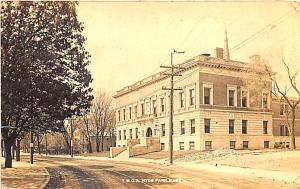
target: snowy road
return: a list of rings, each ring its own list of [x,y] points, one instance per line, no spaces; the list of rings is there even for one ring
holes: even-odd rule
[[[244,188],[248,189],[253,188],[290,188],[290,184],[269,180],[232,175],[184,169],[173,166],[145,163],[145,164],[121,161],[91,160],[74,159],[57,157],[40,157],[36,159],[36,163],[46,168],[50,176],[46,189],[59,188],[70,188],[74,189],[79,188],[87,189],[102,188],[131,188],[135,189],[146,188],[173,188],[171,189],[182,188]]]

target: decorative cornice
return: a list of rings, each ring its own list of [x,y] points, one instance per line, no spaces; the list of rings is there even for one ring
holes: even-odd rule
[[[181,70],[176,73],[182,73],[192,69],[196,67],[207,67],[234,71],[243,72],[249,72],[250,66],[249,68],[249,63],[242,62],[236,61],[227,61],[223,59],[214,58],[201,55],[198,55],[188,60],[176,65],[180,67],[185,68],[185,70]],[[152,75],[139,81],[120,90],[112,97],[117,98],[131,92],[152,84],[163,80],[169,78],[170,76],[163,74],[170,72],[171,70],[172,69],[167,69],[165,70],[160,72]]]

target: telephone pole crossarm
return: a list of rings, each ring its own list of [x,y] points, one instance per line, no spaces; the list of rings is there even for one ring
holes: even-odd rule
[[[163,75],[174,76],[181,76],[183,75],[175,73],[173,74],[163,73]]]
[[[171,73],[163,73],[163,75],[171,76],[170,77],[170,88],[164,87],[162,87],[162,90],[169,90],[170,92],[170,112],[169,131],[169,160],[170,164],[173,164],[173,115],[174,111],[173,110],[173,106],[174,90],[183,90],[180,88],[174,88],[174,76],[183,76],[177,72],[178,73],[174,73],[175,68],[176,69],[184,70],[186,69],[181,67],[175,66],[173,64],[173,55],[176,54],[181,54],[185,52],[183,51],[179,51],[173,50],[171,53],[171,66],[165,66],[161,65],[160,67],[162,68],[166,68],[170,69]]]
[[[171,90],[171,88],[163,87],[162,86],[162,90]],[[173,90],[177,90],[180,91],[184,89],[180,88],[173,88]]]

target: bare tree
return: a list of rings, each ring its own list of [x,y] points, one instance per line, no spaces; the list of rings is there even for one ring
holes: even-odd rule
[[[76,131],[80,126],[80,117],[78,116],[74,118],[72,118],[67,120],[67,123],[65,123],[63,129],[62,134],[68,147],[68,150],[70,154],[71,152],[71,137],[75,135],[74,134]],[[75,141],[74,139],[73,142]]]
[[[290,109],[286,111],[286,120],[288,129],[290,134],[291,144],[291,148],[294,149],[296,148],[295,133],[295,124],[297,108],[300,103],[300,91],[299,87],[297,83],[297,72],[292,72],[289,65],[282,59],[283,65],[287,73],[288,77],[288,84],[284,86],[280,86],[277,79],[275,74],[271,71],[269,67],[265,67],[273,83],[273,85],[272,92],[274,96],[281,97],[281,100],[285,102],[287,104],[289,108]],[[299,98],[293,99],[288,96],[288,94],[291,89],[295,91],[297,93],[298,97]]]
[[[107,128],[111,121],[112,100],[112,99],[107,93],[99,91],[96,97],[91,108],[91,119],[95,127],[96,145],[96,151],[98,152],[103,151],[103,144],[104,136],[106,133]]]
[[[84,136],[86,140],[87,144],[87,151],[88,153],[92,153],[93,151],[92,147],[91,138],[93,132],[92,131],[92,127],[89,115],[90,114],[86,113],[82,116],[81,122],[82,120],[82,127],[80,127],[81,132]]]

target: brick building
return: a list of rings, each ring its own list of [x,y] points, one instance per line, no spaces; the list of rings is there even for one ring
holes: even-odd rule
[[[222,48],[216,48],[216,53],[215,57],[204,55],[198,55],[182,63],[175,65],[186,69],[178,72],[183,76],[174,78],[174,87],[183,89],[174,93],[174,127],[173,136],[174,150],[198,150],[221,149],[252,149],[269,148],[273,147],[275,142],[286,140],[278,135],[278,120],[272,109],[276,110],[277,104],[272,102],[272,84],[270,80],[260,80],[254,81],[255,85],[249,82],[253,65],[264,68],[264,64],[260,62],[260,55],[255,55],[250,57],[250,63],[230,60],[229,55],[228,47],[226,38],[224,54]],[[163,73],[170,73],[170,70],[164,70],[124,88],[118,91],[114,96],[117,105],[116,116],[116,126],[117,130],[116,147],[122,147],[133,146],[131,141],[135,141],[133,145],[143,146],[147,146],[147,140],[155,138],[159,143],[161,150],[167,150],[169,138],[169,103],[170,98],[169,91],[162,90],[162,86],[169,87],[171,78]],[[273,136],[278,136],[276,140]],[[264,87],[255,87],[257,85]],[[299,128],[297,132],[299,137]],[[264,74],[263,77],[268,78]]]

